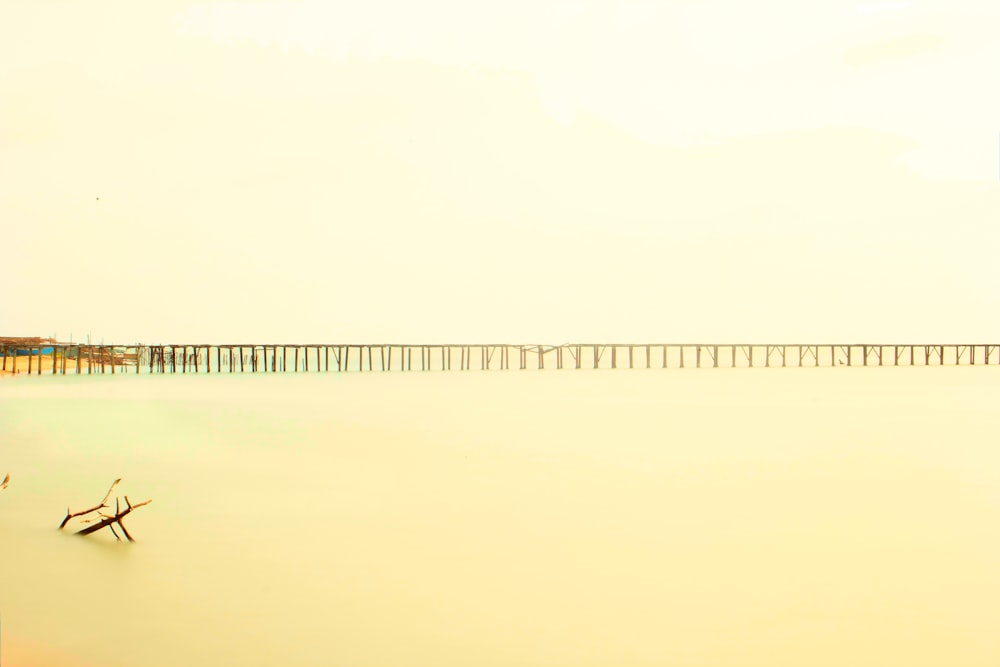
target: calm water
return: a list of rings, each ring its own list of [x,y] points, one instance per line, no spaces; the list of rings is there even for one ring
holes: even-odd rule
[[[0,380],[0,474],[12,472],[11,488],[0,492],[0,611],[5,641],[46,646],[87,664],[151,667],[185,665],[762,665],[995,665],[1000,663],[1000,443],[1000,368],[934,368],[402,373],[294,376],[41,377]],[[119,475],[123,495],[154,501],[126,520],[137,544],[116,544],[110,533],[77,539],[55,531],[66,510],[95,504]]]

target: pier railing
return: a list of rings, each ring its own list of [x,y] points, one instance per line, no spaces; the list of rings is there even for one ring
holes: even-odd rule
[[[893,366],[954,366],[1000,364],[1000,344],[680,344],[586,343],[551,345],[531,344],[242,344],[98,345],[49,343],[42,346],[0,346],[3,372],[35,374],[109,374],[372,372],[396,371],[572,369],[820,367]]]

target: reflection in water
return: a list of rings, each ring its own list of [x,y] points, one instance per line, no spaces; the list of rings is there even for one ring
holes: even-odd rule
[[[5,640],[61,652],[94,665],[607,665],[989,664],[1000,659],[994,631],[1000,574],[1000,453],[991,436],[999,430],[995,368],[964,368],[378,374],[369,375],[22,378],[0,382],[0,472],[13,472],[12,486],[0,494],[0,604]],[[108,532],[80,539],[56,531],[68,505],[76,510],[98,501],[115,477],[123,477],[120,493],[155,501],[127,519],[137,544],[116,543]]]

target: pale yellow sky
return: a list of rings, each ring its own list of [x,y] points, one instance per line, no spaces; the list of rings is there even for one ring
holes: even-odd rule
[[[71,2],[6,0],[0,14],[0,333],[125,342],[714,341],[996,341],[999,322],[995,254],[1000,239],[1000,170],[999,5],[986,1],[886,2],[421,2]]]

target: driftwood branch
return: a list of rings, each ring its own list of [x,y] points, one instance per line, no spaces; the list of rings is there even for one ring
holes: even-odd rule
[[[94,524],[77,531],[75,535],[88,535],[96,532],[106,527],[110,530],[117,540],[121,540],[114,527],[116,523],[130,543],[135,541],[124,525],[123,519],[134,510],[152,502],[151,500],[147,500],[133,504],[126,494],[124,498],[126,507],[122,509],[120,499],[116,498],[114,515],[99,511],[108,507],[107,502],[114,488],[122,480],[118,479],[110,487],[108,493],[100,504],[82,512],[73,513],[67,510],[67,515],[58,528],[62,529],[70,519],[96,513],[95,517],[81,519],[81,523],[92,523]]]
[[[68,523],[70,519],[99,511],[107,506],[106,504],[115,486],[121,482],[121,478],[117,478],[111,485],[106,495],[100,504],[85,510],[74,513],[67,507],[67,514],[59,527],[60,530]]]
[[[122,519],[138,507],[149,504],[152,500],[148,500],[134,505],[128,504],[124,510],[116,510],[115,515],[102,515],[102,519],[99,522],[78,531],[76,535],[87,535],[98,531],[105,527],[109,527],[117,539],[120,539],[114,529],[114,524],[117,523],[129,541],[134,541],[122,522]]]

